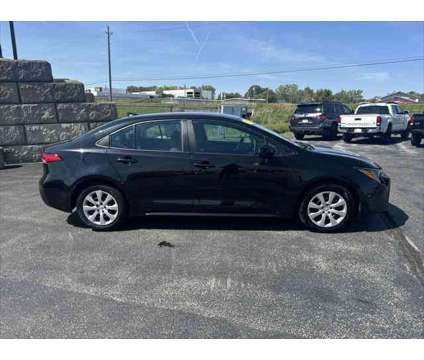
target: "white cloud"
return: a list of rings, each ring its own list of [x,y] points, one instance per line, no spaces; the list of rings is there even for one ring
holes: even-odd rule
[[[388,80],[392,78],[391,77],[389,73],[385,72],[368,72],[370,73],[365,73],[359,76],[358,80],[374,81],[379,82],[383,82]]]
[[[255,52],[256,56],[266,60],[274,62],[289,63],[312,64],[325,64],[329,63],[328,59],[321,54],[304,51],[287,47],[283,45],[278,45],[271,41],[265,41],[254,39],[245,39],[245,42],[242,42],[249,48]]]

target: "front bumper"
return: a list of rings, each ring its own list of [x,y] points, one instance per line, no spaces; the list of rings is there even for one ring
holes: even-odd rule
[[[383,212],[388,209],[390,193],[391,181],[386,175],[380,177],[380,183],[376,183],[376,185],[369,188],[361,194],[361,211],[366,212]]]

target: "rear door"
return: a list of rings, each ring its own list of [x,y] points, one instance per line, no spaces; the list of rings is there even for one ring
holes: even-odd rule
[[[138,213],[155,212],[178,212],[191,211],[194,199],[192,188],[192,173],[190,157],[185,139],[186,138],[185,123],[180,120],[167,120],[147,121],[129,126],[110,135],[108,154],[109,161],[119,174],[133,211]]]

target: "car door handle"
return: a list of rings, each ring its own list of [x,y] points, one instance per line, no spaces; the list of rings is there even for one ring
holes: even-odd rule
[[[124,156],[126,157],[119,158],[118,157],[116,161],[122,163],[130,165],[138,162],[136,161],[138,160],[136,160],[129,156]]]
[[[213,168],[216,166],[214,165],[208,161],[202,161],[200,162],[195,162],[194,161],[193,166],[200,169],[206,169]]]

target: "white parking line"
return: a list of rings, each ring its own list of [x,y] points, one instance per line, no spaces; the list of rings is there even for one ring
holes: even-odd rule
[[[397,143],[396,146],[401,149],[401,150],[413,155],[418,155],[418,153],[414,148],[410,148],[406,146],[402,141],[401,143]]]

